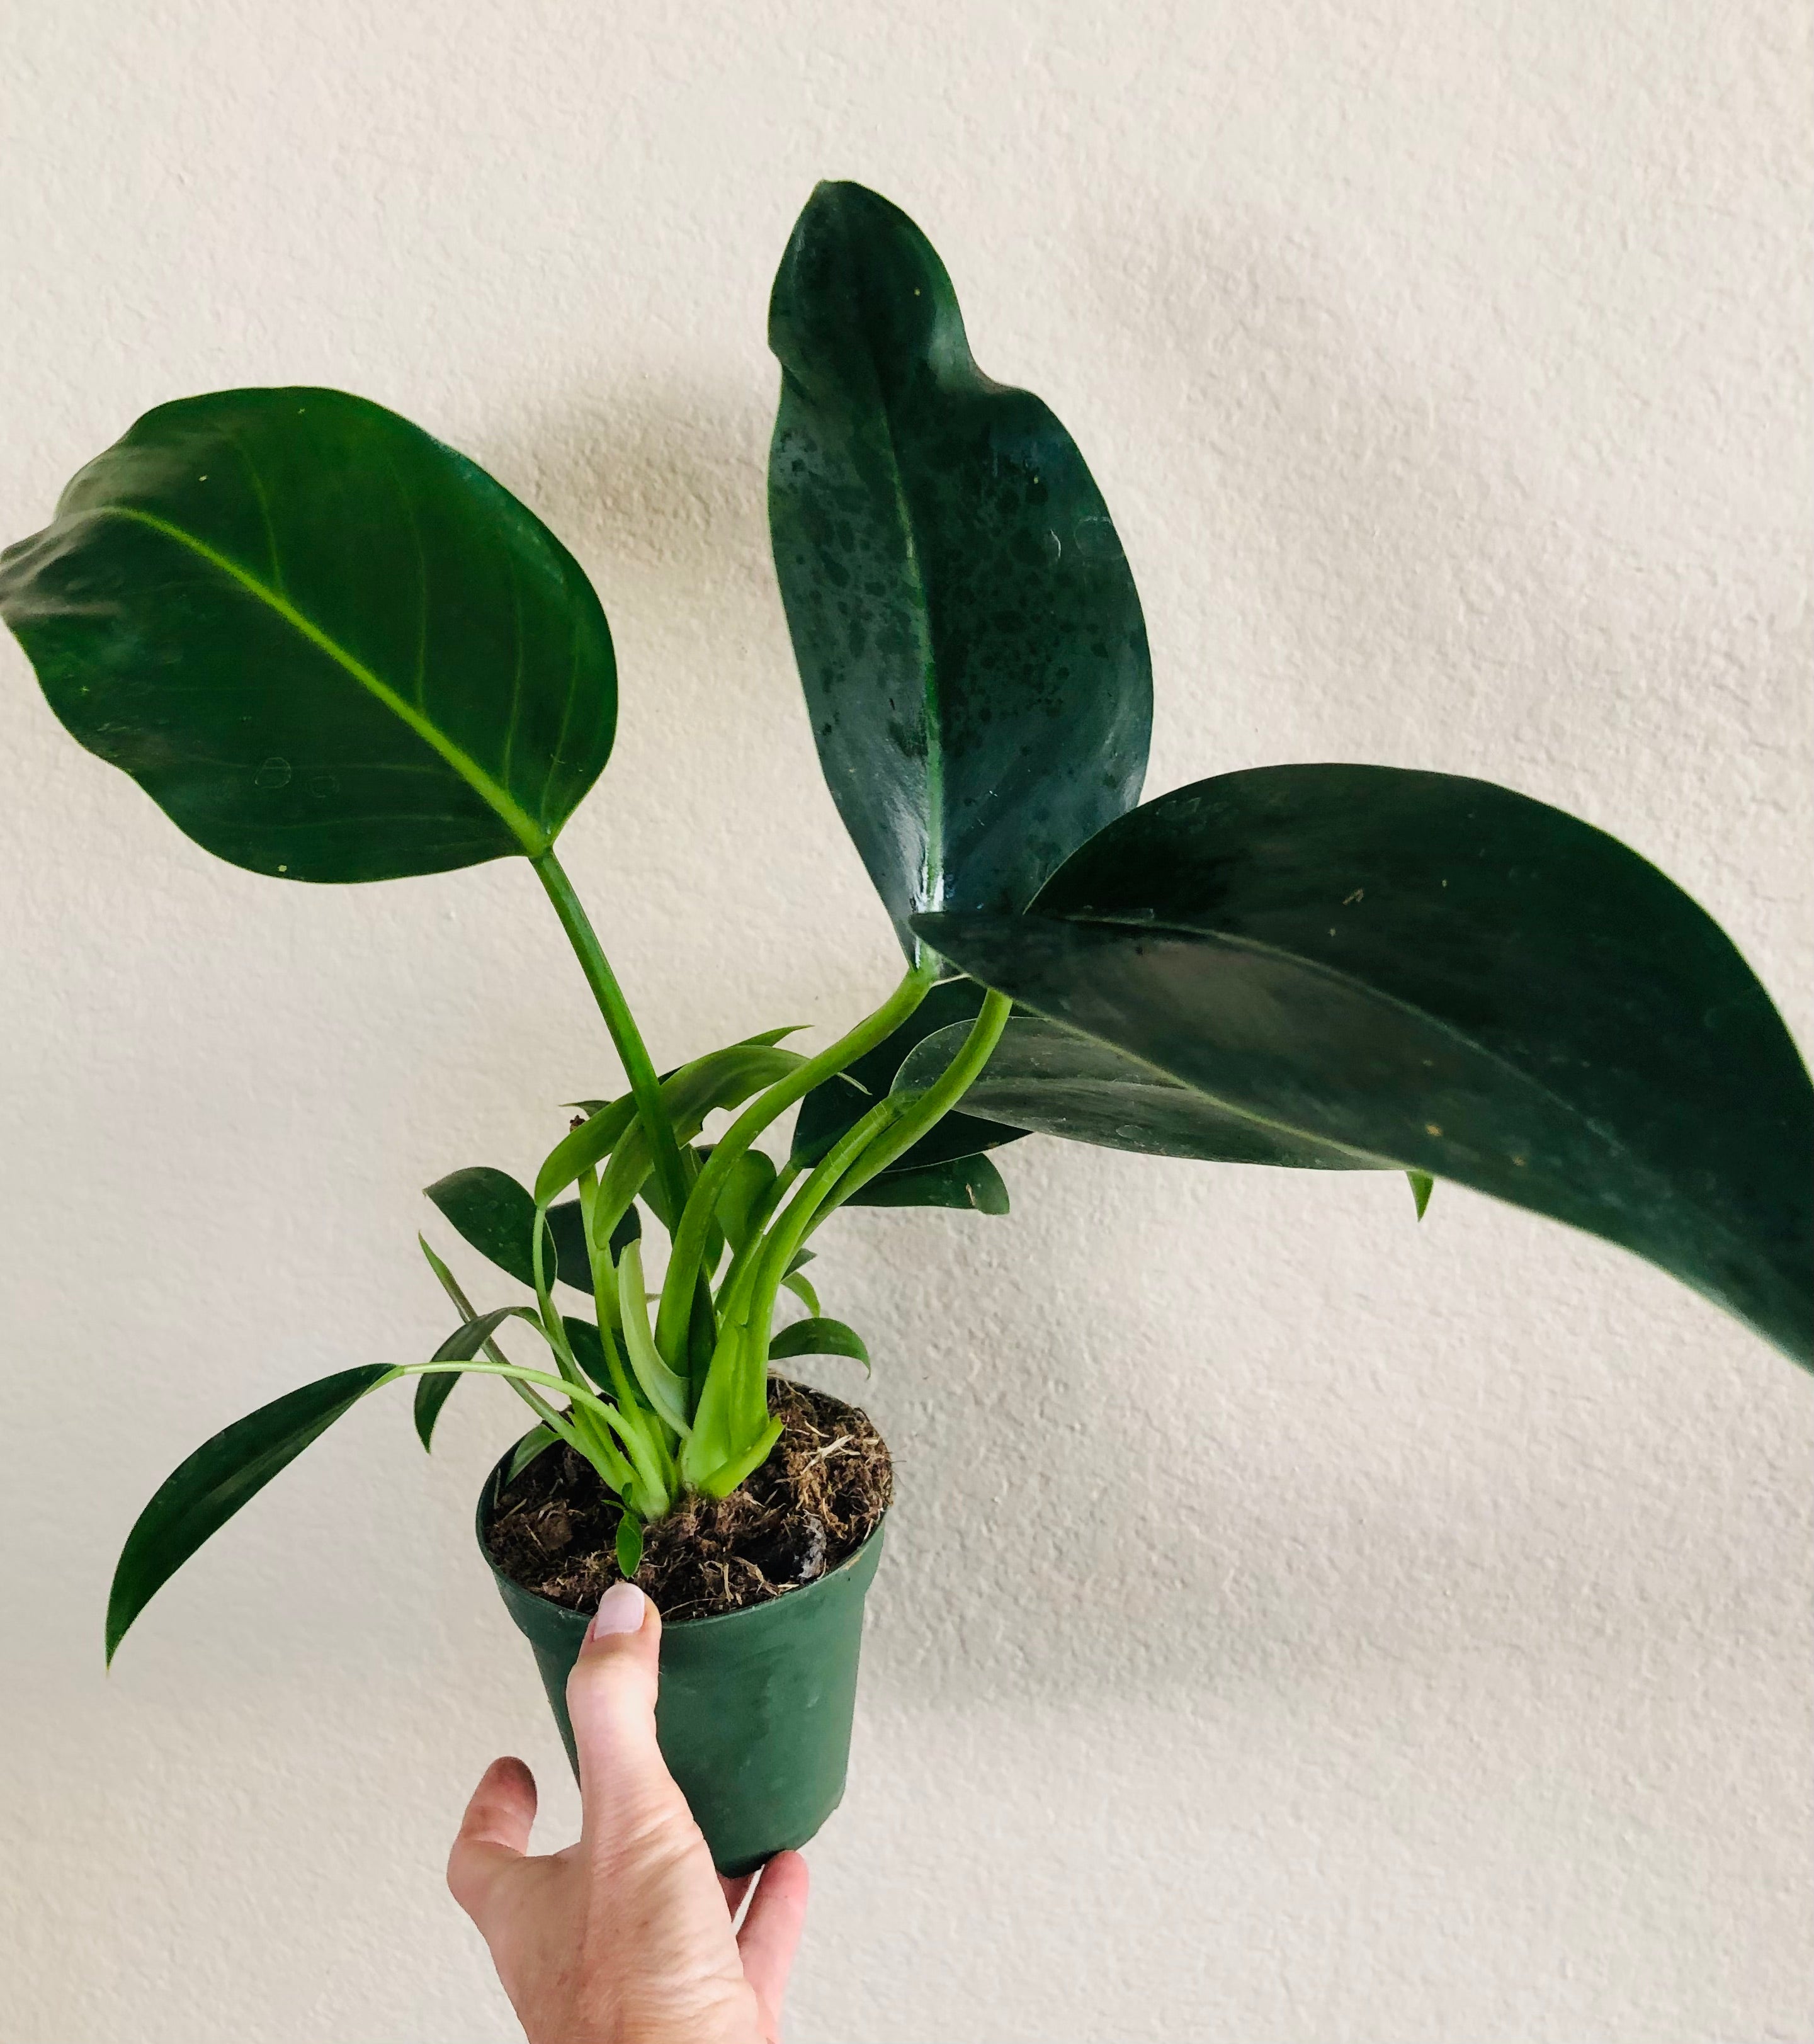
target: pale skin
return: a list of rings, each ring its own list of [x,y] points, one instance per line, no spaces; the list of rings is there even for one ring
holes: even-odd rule
[[[798,1853],[781,1853],[756,1877],[724,1881],[656,1745],[655,1717],[660,1616],[634,1586],[619,1583],[606,1593],[568,1684],[567,1698],[578,1750],[583,1812],[579,1839],[547,1856],[527,1852],[537,1798],[532,1775],[520,1759],[499,1759],[488,1769],[471,1800],[448,1864],[448,1887],[480,1931],[530,2044],[777,2044],[782,2000],[803,1923],[808,1889],[807,1865]],[[747,1896],[742,1928],[732,1927]]]

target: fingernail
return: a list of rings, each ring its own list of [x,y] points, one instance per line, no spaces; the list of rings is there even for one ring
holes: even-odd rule
[[[635,1633],[643,1627],[647,1601],[644,1593],[632,1583],[620,1581],[611,1585],[602,1596],[588,1634],[591,1639]]]

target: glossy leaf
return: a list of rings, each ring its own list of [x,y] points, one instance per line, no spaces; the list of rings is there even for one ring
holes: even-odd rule
[[[1474,1187],[1619,1243],[1671,1272],[1806,1364],[1814,1361],[1814,1089],[1775,1009],[1728,939],[1691,899],[1629,848],[1578,819],[1486,782],[1380,767],[1304,765],[1234,774],[1177,790],[1113,824],[1055,874],[1025,917],[930,917],[924,934],[967,970],[1054,1020],[1097,1037],[1271,1128]]]
[[[429,1359],[434,1362],[470,1361],[486,1346],[504,1321],[513,1317],[536,1318],[528,1308],[513,1305],[471,1317],[443,1343]],[[414,1426],[425,1450],[431,1450],[433,1430],[441,1409],[459,1379],[452,1373],[417,1378],[413,1410]]]
[[[911,958],[908,917],[922,907],[1018,911],[1066,855],[1138,797],[1151,720],[1150,665],[1139,600],[1105,504],[1069,434],[1040,398],[990,381],[973,363],[950,277],[920,229],[890,203],[855,183],[817,186],[795,226],[771,298],[769,340],[784,373],[768,471],[770,519],[777,572],[822,766],[834,800]]]
[[[505,1473],[504,1481],[507,1486],[548,1449],[557,1444],[560,1438],[545,1425],[538,1424],[516,1446]]]
[[[609,1370],[601,1331],[596,1324],[577,1316],[562,1316],[562,1324],[575,1361],[590,1381],[608,1397],[618,1395]]]
[[[932,987],[909,1019],[874,1049],[805,1096],[797,1116],[790,1152],[794,1161],[808,1165],[817,1162],[849,1128],[891,1089],[909,1055],[927,1038],[949,1031],[952,1042],[960,1042],[980,1009],[985,990],[974,980],[959,977]],[[1008,1126],[1009,1117],[992,1121],[970,1112],[955,1112],[944,1116],[882,1175],[900,1176],[1017,1140],[1027,1131],[1024,1125]]]
[[[774,1162],[766,1153],[751,1148],[736,1158],[717,1201],[716,1221],[733,1250],[740,1250],[754,1233],[763,1205],[773,1189],[777,1174]]]
[[[798,1268],[798,1258],[784,1277],[781,1282],[806,1306],[809,1314],[816,1317],[821,1316],[821,1304],[815,1288]]]
[[[661,1081],[661,1093],[678,1139],[684,1144],[697,1135],[712,1111],[737,1105],[805,1062],[797,1054],[757,1040],[724,1047],[674,1070]],[[536,1202],[547,1204],[586,1169],[611,1152],[613,1173],[635,1190],[650,1170],[648,1142],[631,1102],[609,1103],[605,1112],[587,1120],[557,1145],[538,1173],[535,1193]]]
[[[1149,1155],[1302,1168],[1377,1168],[1373,1160],[1255,1122],[1109,1044],[1034,1016],[1012,1016],[986,1068],[963,1098],[1009,1124],[1074,1140]],[[960,1024],[926,1038],[903,1063],[894,1089],[909,1093],[932,1085],[963,1046],[968,1030]]]
[[[298,388],[218,392],[158,407],[72,479],[48,528],[0,556],[0,609],[31,657],[53,711],[83,745],[132,774],[181,829],[216,855],[262,874],[316,882],[359,882],[441,871],[513,853],[543,853],[609,759],[617,714],[614,663],[605,616],[582,570],[530,511],[475,465],[391,412],[339,391]]]
[[[847,1202],[852,1206],[897,1207],[934,1207],[971,1210],[993,1216],[1005,1215],[1009,1210],[1009,1194],[997,1167],[987,1155],[951,1159],[920,1170],[901,1174],[882,1174],[869,1181]]]
[[[159,1589],[204,1543],[302,1451],[391,1371],[381,1364],[347,1370],[285,1394],[217,1434],[177,1467],[140,1513],[122,1549],[110,1588],[106,1631],[106,1657],[110,1662],[129,1627]]]
[[[1413,1170],[1406,1174],[1414,1202],[1416,1218],[1420,1223],[1424,1217],[1433,1189],[1434,1180],[1428,1173]]]
[[[643,1521],[626,1505],[619,1518],[614,1539],[615,1554],[621,1575],[626,1581],[633,1580],[641,1563],[644,1544]]]
[[[492,1167],[468,1167],[447,1175],[424,1190],[467,1243],[525,1285],[533,1285],[532,1250],[535,1204],[528,1192],[509,1174]],[[546,1219],[555,1252],[555,1267],[560,1279],[582,1290],[590,1290],[591,1279],[578,1202],[574,1201],[549,1209]]]
[[[847,1324],[835,1319],[817,1316],[793,1323],[777,1333],[771,1341],[769,1353],[771,1362],[809,1355],[834,1355],[855,1359],[868,1368],[870,1358],[861,1337]]]

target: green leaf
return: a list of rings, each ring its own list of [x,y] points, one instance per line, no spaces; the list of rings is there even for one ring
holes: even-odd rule
[[[821,1304],[814,1286],[800,1272],[797,1263],[783,1276],[782,1284],[800,1299],[812,1316],[820,1316]]]
[[[298,388],[217,392],[158,407],[72,479],[48,528],[0,556],[0,612],[24,644],[55,714],[83,745],[133,775],[180,828],[216,855],[252,870],[296,880],[354,882],[442,871],[514,853],[544,853],[609,757],[617,711],[614,663],[605,618],[583,573],[552,532],[482,471],[393,413],[339,391]]]
[[[547,1449],[557,1444],[560,1437],[545,1425],[537,1424],[518,1442],[506,1468],[503,1481],[506,1485],[512,1482]]]
[[[870,1358],[865,1344],[854,1330],[840,1320],[817,1316],[792,1324],[773,1336],[768,1353],[772,1362],[808,1355],[836,1355],[853,1358],[869,1368]]]
[[[625,1581],[633,1580],[641,1563],[644,1544],[643,1523],[638,1516],[625,1506],[619,1520],[615,1536],[615,1554],[621,1574]]]
[[[911,959],[917,954],[908,919],[920,908],[1017,912],[1063,857],[1137,798],[1149,745],[1151,685],[1146,636],[1136,590],[1105,502],[1072,440],[1039,398],[992,382],[972,362],[952,283],[929,242],[904,213],[859,184],[819,185],[798,219],[773,286],[768,337],[784,372],[769,465],[770,521],[777,573],[823,770],[834,800]]]
[[[563,1315],[562,1323],[575,1360],[591,1382],[608,1397],[618,1395],[609,1373],[601,1332],[596,1324],[579,1316]]]
[[[861,1188],[846,1204],[853,1206],[900,1207],[933,1207],[974,1210],[987,1215],[1004,1216],[1009,1211],[1009,1193],[997,1170],[989,1156],[980,1155],[951,1160],[916,1172],[881,1174]]]
[[[1434,1180],[1428,1173],[1411,1170],[1406,1175],[1415,1203],[1416,1220],[1420,1222],[1424,1216],[1433,1189]]]
[[[1478,1189],[1624,1246],[1700,1290],[1805,1365],[1814,1361],[1814,1089],[1780,1017],[1729,939],[1688,896],[1624,844],[1563,813],[1485,782],[1383,767],[1327,765],[1261,769],[1205,781],[1162,797],[1111,825],[1055,874],[1026,916],[925,918],[928,938],[979,978],[1055,1021],[1101,1039],[1268,1128]]]
[[[450,1174],[424,1190],[466,1242],[525,1285],[533,1285],[532,1247],[535,1204],[528,1192],[508,1174],[491,1167],[470,1167]],[[555,1252],[559,1278],[579,1289],[589,1291],[592,1283],[578,1202],[574,1201],[552,1208],[545,1216]]]
[[[712,1111],[738,1105],[805,1062],[797,1054],[757,1041],[726,1046],[677,1069],[661,1082],[661,1093],[678,1142],[690,1143]],[[537,1174],[535,1202],[545,1205],[608,1152],[613,1152],[613,1173],[639,1187],[649,1170],[648,1144],[632,1101],[610,1103],[605,1112],[585,1122],[557,1145]]]
[[[612,1152],[637,1119],[633,1098],[627,1094],[611,1102],[576,1104],[587,1110],[587,1119],[562,1139],[550,1152],[538,1172],[532,1203],[550,1207],[559,1194]]]
[[[763,1151],[751,1149],[736,1159],[718,1199],[715,1218],[733,1251],[741,1249],[754,1231],[756,1216],[773,1186],[778,1173],[773,1162]]]
[[[902,1066],[919,1044],[934,1035],[951,1031],[959,1043],[980,1010],[985,990],[974,980],[959,977],[933,986],[909,1019],[874,1049],[805,1096],[797,1116],[790,1151],[794,1162],[815,1164],[852,1125],[893,1088]],[[962,1112],[948,1113],[882,1175],[900,1176],[1019,1139],[1026,1128]]]
[[[436,1362],[468,1361],[474,1358],[506,1319],[519,1316],[534,1320],[536,1316],[527,1307],[513,1306],[488,1312],[469,1319],[443,1343],[429,1360]],[[425,1452],[432,1449],[432,1435],[440,1411],[459,1379],[456,1374],[449,1374],[417,1378],[413,1398],[413,1422]]]
[[[1328,1169],[1374,1168],[1374,1160],[1255,1123],[1110,1045],[1036,1016],[1012,1016],[988,1064],[964,1097],[1006,1123],[1073,1140],[1145,1154],[1253,1164]],[[895,1081],[895,1090],[912,1093],[932,1084],[963,1045],[969,1028],[961,1024],[928,1037],[905,1060]]]
[[[285,1394],[215,1435],[177,1467],[143,1509],[128,1536],[112,1579],[105,1642],[109,1663],[133,1622],[161,1586],[206,1541],[332,1424],[391,1373],[384,1365],[370,1365],[347,1370]]]

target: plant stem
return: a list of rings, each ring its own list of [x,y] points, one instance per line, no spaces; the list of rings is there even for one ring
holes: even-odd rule
[[[682,1353],[695,1283],[718,1198],[735,1165],[768,1124],[817,1085],[882,1043],[913,1012],[936,981],[936,969],[930,964],[912,967],[883,1005],[836,1041],[757,1097],[717,1141],[686,1201],[664,1279],[655,1328],[656,1345],[665,1357]]]
[[[685,1204],[687,1189],[674,1132],[663,1103],[655,1070],[628,1004],[586,911],[552,847],[530,861],[546,890],[571,944],[609,1029],[648,1136],[655,1174],[673,1213],[680,1214]]]
[[[958,1101],[980,1074],[1001,1035],[1012,1012],[1011,997],[990,990],[966,1040],[939,1079],[909,1104],[896,1121],[882,1131],[851,1166],[811,1218],[806,1233],[920,1140]]]

